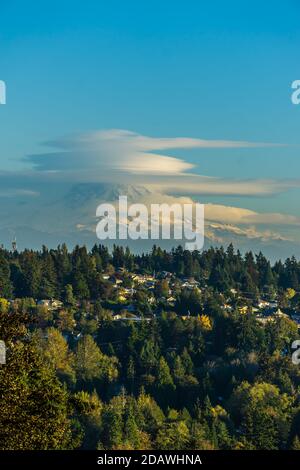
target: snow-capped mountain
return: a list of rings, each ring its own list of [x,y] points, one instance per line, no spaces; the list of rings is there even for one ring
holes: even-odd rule
[[[0,242],[9,247],[13,238],[17,238],[18,248],[40,248],[42,244],[53,247],[64,242],[71,246],[78,244],[85,244],[89,247],[99,242],[96,236],[96,227],[97,223],[96,210],[99,204],[106,202],[117,204],[119,196],[127,195],[128,203],[143,203],[149,206],[152,201],[158,203],[190,202],[191,198],[179,198],[151,191],[147,187],[121,184],[97,183],[82,183],[67,187],[62,187],[54,193],[45,188],[38,197],[25,198],[21,196],[13,198],[6,199],[6,203],[0,206]],[[234,225],[221,224],[213,220],[206,220],[205,237],[205,247],[225,245],[232,243],[243,252],[250,249],[257,252],[261,250],[270,257],[285,257],[294,254],[299,255],[299,247],[292,242],[284,239],[273,237],[266,238],[258,232]],[[150,240],[129,241],[125,240],[123,244],[128,245],[135,251],[150,250],[154,242]],[[170,240],[158,241],[164,248],[168,249],[180,243],[179,241]],[[115,243],[120,243],[117,239]]]

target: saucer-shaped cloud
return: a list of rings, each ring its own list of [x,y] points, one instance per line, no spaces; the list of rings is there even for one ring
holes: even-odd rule
[[[157,138],[149,137],[125,130],[112,129],[110,130],[102,130],[47,142],[46,145],[58,149],[54,152],[28,156],[27,160],[31,162],[37,170],[46,171],[68,171],[72,172],[80,170],[105,173],[111,171],[130,174],[153,175],[181,175],[195,166],[182,159],[157,153],[155,152],[173,149],[212,148],[236,148],[265,146],[270,144],[259,144],[247,142],[216,140],[207,140],[183,137],[167,138],[161,137]]]

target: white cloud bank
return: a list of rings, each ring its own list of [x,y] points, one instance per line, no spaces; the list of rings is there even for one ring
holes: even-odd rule
[[[191,202],[192,195],[203,195],[266,196],[279,193],[300,185],[300,180],[289,180],[235,179],[205,176],[195,173],[195,165],[181,158],[165,155],[165,151],[173,149],[209,149],[250,148],[280,146],[280,144],[254,143],[242,141],[208,140],[183,137],[167,138],[163,137],[153,138],[125,130],[111,129],[80,134],[47,142],[44,144],[55,151],[28,156],[26,160],[30,165],[29,170],[17,175],[33,182],[55,184],[59,182],[74,183],[98,183],[142,185],[150,190],[151,194],[145,197],[145,203],[158,202]],[[205,204],[206,231],[209,236],[221,239],[223,233],[254,239],[269,240],[285,240],[289,239],[278,231],[285,227],[299,227],[300,217],[278,213],[259,213],[252,210],[218,204]],[[276,230],[270,230],[268,226],[273,226]],[[184,197],[178,198],[181,193]],[[5,179],[6,175],[0,175]]]
[[[264,242],[271,241],[293,241],[291,237],[283,235],[277,229],[291,226],[295,227],[300,226],[300,218],[292,215],[277,213],[261,213],[247,209],[238,207],[214,204],[209,203],[205,205],[205,234],[208,239],[220,243],[224,242],[224,234],[254,240],[259,240]],[[179,197],[158,193],[147,193],[139,197],[138,201],[130,201],[141,203],[145,205],[150,213],[151,204],[166,204],[170,205],[177,204],[196,204],[191,197]],[[116,208],[118,203],[116,200]]]
[[[248,148],[278,146],[282,144],[255,143],[243,141],[209,140],[183,137],[167,138],[160,137],[156,138],[146,136],[125,130],[111,129],[91,132],[46,142],[44,145],[58,149],[57,151],[30,156],[25,159],[32,164],[36,172],[53,179],[66,179],[74,181],[86,181],[91,182],[104,181],[140,184],[146,185],[153,190],[170,193],[198,194],[237,195],[269,195],[300,185],[300,181],[252,180],[237,180],[203,176],[190,171],[195,169],[195,165],[183,159],[155,152],[173,149]]]

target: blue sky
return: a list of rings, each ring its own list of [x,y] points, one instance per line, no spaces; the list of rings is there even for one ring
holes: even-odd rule
[[[207,176],[234,179],[296,179],[300,173],[300,107],[291,104],[291,82],[300,78],[300,37],[299,20],[300,6],[297,0],[265,2],[257,1],[201,1],[195,0],[109,1],[45,0],[41,2],[17,0],[0,4],[0,78],[7,83],[7,105],[0,107],[0,170],[13,171],[31,167],[32,161],[25,156],[43,153],[42,141],[53,141],[70,134],[80,134],[103,129],[125,129],[141,135],[162,138],[186,137],[204,139],[288,144],[284,147],[172,149],[165,151],[166,155],[183,159],[196,165],[191,171]],[[207,201],[269,212],[279,212],[300,216],[299,200],[300,192],[298,187],[271,196],[251,195],[225,195],[221,201],[219,194],[206,196]]]

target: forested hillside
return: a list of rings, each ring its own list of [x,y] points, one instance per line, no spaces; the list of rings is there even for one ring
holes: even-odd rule
[[[0,449],[300,449],[300,367],[292,362],[292,341],[299,338],[298,325],[292,318],[298,313],[299,301],[300,264],[293,258],[271,265],[262,254],[255,256],[250,252],[243,257],[230,246],[226,251],[222,249],[190,253],[179,248],[169,253],[154,247],[152,253],[139,256],[117,247],[111,254],[102,246],[95,246],[90,253],[83,247],[76,247],[71,253],[64,245],[56,250],[13,252],[2,250],[0,256],[0,339],[6,342],[7,363],[0,366]],[[259,304],[267,305],[261,313],[256,311]],[[276,312],[270,313],[271,303],[276,304]]]

